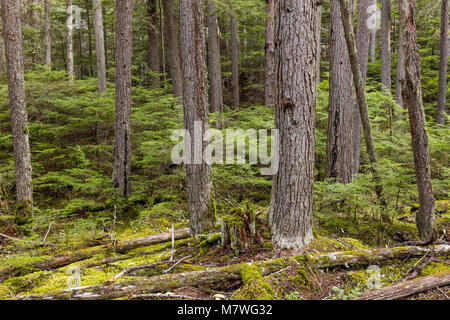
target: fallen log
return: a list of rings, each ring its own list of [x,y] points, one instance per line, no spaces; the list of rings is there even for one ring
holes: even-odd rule
[[[435,274],[420,278],[418,278],[399,283],[386,287],[365,292],[357,299],[362,300],[391,300],[403,298],[422,292],[442,286],[450,285],[450,270]]]
[[[146,236],[117,243],[115,246],[107,245],[82,249],[77,251],[70,255],[53,257],[45,261],[40,261],[35,263],[31,266],[25,266],[27,269],[22,271],[20,267],[7,267],[0,271],[0,283],[9,277],[9,275],[13,275],[21,273],[29,273],[36,269],[41,270],[56,269],[70,264],[88,259],[95,255],[111,251],[122,253],[138,248],[162,243],[171,241],[172,237],[172,232],[164,233]],[[174,238],[176,240],[185,239],[190,237],[189,229],[182,229],[174,232]]]
[[[48,299],[52,300],[65,299],[78,299],[82,300],[93,299],[110,299],[147,293],[166,292],[178,288],[190,286],[218,284],[241,279],[241,268],[245,263],[221,267],[214,267],[199,271],[161,275],[137,280],[129,279],[109,285],[102,284],[77,288],[70,290],[61,290],[38,296],[30,296],[20,297],[20,299]],[[303,267],[307,264],[312,267],[318,268],[355,265],[365,265],[386,260],[401,259],[419,257],[427,253],[434,251],[435,256],[444,256],[450,254],[450,246],[444,245],[433,247],[404,247],[349,251],[320,254],[304,254],[292,257],[286,257],[256,262],[252,263],[260,269],[263,277],[283,269],[293,264],[293,259],[298,266]]]

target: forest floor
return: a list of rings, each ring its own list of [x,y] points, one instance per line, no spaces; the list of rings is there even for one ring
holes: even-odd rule
[[[417,240],[414,213],[414,207],[405,207],[402,214],[387,223],[375,217],[344,214],[316,216],[314,228],[315,240],[301,252],[280,251],[274,249],[270,241],[270,234],[262,216],[258,229],[265,244],[256,244],[244,252],[237,252],[221,245],[221,236],[217,233],[204,235],[196,240],[180,234],[173,248],[171,239],[163,239],[152,245],[141,242],[132,248],[123,249],[127,241],[164,233],[170,234],[170,224],[162,218],[156,218],[137,230],[132,223],[118,219],[114,231],[95,238],[78,235],[71,238],[64,237],[64,222],[53,226],[45,244],[37,242],[27,242],[27,237],[20,240],[0,237],[0,299],[57,298],[71,298],[74,293],[66,290],[71,281],[77,287],[118,285],[117,289],[144,286],[142,291],[134,289],[110,298],[125,299],[283,299],[291,300],[356,299],[368,292],[373,275],[369,265],[373,264],[378,267],[381,287],[386,287],[412,279],[420,279],[429,275],[450,271],[449,249],[439,256],[434,256],[432,246],[422,255],[400,255],[392,259],[367,259],[353,263],[313,265],[307,263],[310,257],[334,252],[362,253],[374,248],[390,248],[408,246],[412,240]],[[436,216],[440,243],[450,243],[450,201],[440,201],[437,205]],[[407,296],[401,299],[450,299],[450,284]],[[162,276],[162,286],[150,289],[144,280],[149,278],[153,281]],[[187,227],[187,221],[180,221],[174,225],[177,231]],[[212,279],[203,273],[216,270],[220,278]],[[64,263],[58,257],[78,257]],[[180,283],[169,283],[168,279],[178,279]],[[232,266],[237,266],[238,274],[233,273]]]

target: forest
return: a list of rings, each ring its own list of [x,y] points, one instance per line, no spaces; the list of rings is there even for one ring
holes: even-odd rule
[[[0,0],[0,300],[286,300],[450,300],[450,137],[448,107],[450,95],[448,64],[450,52],[449,0]]]

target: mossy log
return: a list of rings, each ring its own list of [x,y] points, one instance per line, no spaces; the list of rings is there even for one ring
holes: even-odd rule
[[[47,260],[36,262],[30,269],[30,266],[24,266],[23,270],[19,267],[7,267],[0,271],[0,283],[11,276],[18,274],[29,273],[36,269],[39,270],[56,269],[70,264],[88,259],[95,255],[111,251],[122,253],[138,248],[162,243],[171,241],[172,237],[172,233],[160,233],[162,234],[157,234],[123,241],[118,243],[114,246],[106,245],[82,249],[69,255],[53,257]],[[174,239],[176,240],[185,239],[190,237],[189,229],[182,229],[174,232]]]
[[[26,296],[19,299],[95,299],[110,299],[146,293],[166,292],[180,287],[204,285],[218,284],[241,279],[245,269],[246,264],[242,263],[223,267],[209,268],[205,270],[171,274],[166,274],[137,280],[131,279],[109,285],[102,284],[78,288],[72,291],[64,290],[53,292],[39,296]],[[386,260],[420,257],[431,251],[432,247],[402,247],[393,248],[366,250],[359,250],[320,254],[307,254],[255,262],[251,265],[259,269],[263,277],[283,269],[294,264],[304,269],[306,262],[312,267],[319,268],[353,264],[365,265]],[[446,245],[434,246],[435,256],[450,255],[450,246]]]
[[[315,253],[306,254],[305,258],[308,264],[312,267],[321,268],[343,266],[350,267],[350,265],[367,265],[382,261],[391,260],[421,257],[428,253],[434,253],[435,256],[441,256],[450,255],[450,245],[439,245],[435,246],[422,247],[416,246],[411,246],[388,248],[364,249],[349,251],[326,253],[327,254]]]
[[[368,291],[362,294],[359,298],[359,300],[391,300],[398,299],[406,297],[438,287],[445,286],[450,284],[450,270],[433,274],[428,276],[407,281],[403,282],[379,289]]]

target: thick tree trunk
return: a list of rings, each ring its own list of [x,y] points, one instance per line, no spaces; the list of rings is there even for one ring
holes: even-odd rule
[[[25,96],[24,66],[23,55],[21,17],[20,2],[16,0],[1,0],[1,5],[3,28],[3,38],[5,43],[6,63],[11,117],[14,152],[15,172],[18,215],[26,216],[32,213],[33,205],[32,172],[28,125]]]
[[[363,80],[358,62],[357,50],[355,37],[353,29],[352,16],[350,9],[351,7],[348,0],[340,0],[340,5],[346,41],[349,54],[351,67],[353,78],[362,125],[368,157],[372,168],[376,185],[375,190],[378,198],[382,198],[382,187],[379,183],[379,178],[376,171],[377,163],[377,158],[368,112],[367,102],[365,96],[365,89]]]
[[[357,299],[359,300],[391,300],[404,298],[415,294],[439,287],[449,285],[450,283],[450,271],[444,271],[439,273],[430,275],[422,278],[410,280],[405,282],[401,282],[393,285],[376,290],[365,292]]]
[[[331,7],[330,63],[330,75],[328,117],[327,150],[326,178],[335,178],[337,182],[346,184],[352,182],[354,147],[353,148],[354,117],[353,91],[351,70],[348,51],[343,30],[340,9],[338,0],[331,0]]]
[[[358,18],[356,35],[357,49],[358,62],[361,73],[364,89],[366,86],[366,79],[369,55],[370,39],[370,31],[368,26],[368,22],[370,17],[369,7],[373,4],[373,0],[358,0]],[[354,113],[354,119],[353,146],[354,150],[353,157],[353,174],[358,173],[360,161],[361,143],[361,133],[362,129],[361,118],[357,101],[355,102]]]
[[[92,0],[93,10],[93,16],[96,45],[97,66],[98,76],[98,88],[100,94],[106,92],[107,88],[106,75],[105,52],[104,40],[103,19],[101,4],[101,0]]]
[[[409,111],[410,125],[412,140],[412,145],[419,198],[420,207],[416,216],[416,222],[419,232],[420,237],[425,241],[431,241],[435,235],[435,215],[434,211],[435,207],[435,200],[432,191],[430,172],[430,166],[428,154],[428,141],[426,129],[426,123],[422,95],[422,91],[420,75],[420,60],[416,29],[415,16],[415,0],[400,0],[399,10],[401,21],[401,25],[400,32],[404,32],[404,40],[403,45],[405,61],[405,69],[406,73],[403,85],[403,100]]]
[[[274,103],[275,77],[275,39],[274,18],[275,10],[274,0],[266,0],[266,15],[267,13],[266,22],[266,29],[265,52],[265,105],[268,107],[273,107]]]
[[[73,21],[73,13],[72,0],[67,0],[67,12],[68,16],[67,23],[67,32],[66,36],[67,40],[67,73],[69,81],[72,82],[74,81],[74,67],[73,44],[73,28],[74,30]]]
[[[231,36],[230,41],[231,39],[231,43],[232,77],[232,81],[233,103],[234,108],[238,108],[240,104],[240,98],[239,75],[239,47],[238,26],[237,17],[235,12],[231,12],[230,28]]]
[[[191,235],[196,236],[215,227],[215,217],[214,206],[211,205],[212,197],[211,191],[212,187],[211,166],[205,162],[203,154],[209,142],[204,138],[209,129],[208,92],[207,84],[206,55],[203,9],[203,1],[181,0],[180,7],[181,43],[183,43],[181,53],[182,61],[184,118],[185,128],[190,135],[191,141],[186,140],[186,151],[187,157],[186,161],[190,227]]]
[[[182,75],[181,69],[180,54],[178,31],[176,20],[173,7],[174,7],[174,0],[161,0],[163,8],[167,43],[167,50],[169,58],[169,68],[173,86],[174,96],[177,97],[181,97],[183,92]]]
[[[45,65],[49,66],[51,63],[51,19],[50,15],[51,9],[51,4],[50,0],[44,0],[45,28]]]
[[[447,90],[447,82],[448,60],[448,31],[449,19],[448,0],[442,0],[441,26],[440,47],[440,64],[439,81],[438,98],[438,102],[436,118],[436,124],[445,125],[445,118],[444,114],[446,110],[447,98],[446,92]]]
[[[158,47],[158,18],[157,13],[156,0],[147,0],[147,11],[149,23],[148,28],[148,34],[149,56],[149,64],[150,70],[156,73],[160,73],[159,45]],[[154,86],[159,86],[159,76],[157,77],[152,77],[152,82]]]
[[[276,1],[275,7],[276,53],[276,77],[277,85],[275,111],[275,126],[279,131],[279,147],[276,151],[279,155],[279,170],[273,177],[272,196],[270,210],[270,221],[272,232],[273,242],[278,248],[295,249],[300,249],[306,246],[313,238],[312,224],[313,212],[313,188],[314,174],[316,102],[316,54],[317,47],[316,30],[316,10],[315,5],[312,1],[292,0]]]
[[[116,102],[115,137],[115,156],[113,178],[113,187],[118,189],[121,195],[125,197],[130,195],[131,154],[131,65],[132,43],[132,0],[116,0]]]
[[[207,12],[208,16],[207,20],[208,26],[208,60],[210,84],[210,96],[211,110],[212,112],[221,113],[223,112],[223,103],[222,84],[221,61],[218,28],[218,23],[215,5],[215,0],[207,0]],[[222,127],[220,123],[218,127]]]

